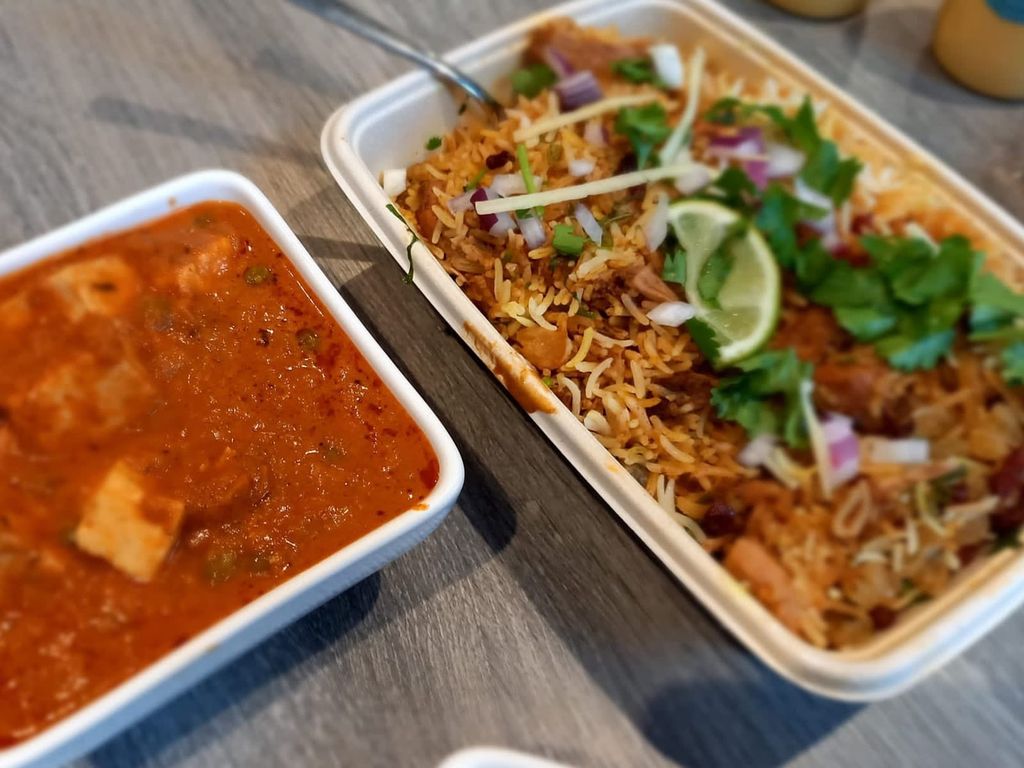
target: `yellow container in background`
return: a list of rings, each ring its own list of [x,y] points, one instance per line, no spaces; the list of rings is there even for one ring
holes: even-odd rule
[[[770,0],[773,4],[785,10],[795,14],[818,19],[832,19],[850,15],[863,9],[866,4],[867,0]]]
[[[1024,0],[947,0],[940,13],[932,47],[940,63],[953,78],[972,89],[988,95],[1006,99],[1024,99]]]

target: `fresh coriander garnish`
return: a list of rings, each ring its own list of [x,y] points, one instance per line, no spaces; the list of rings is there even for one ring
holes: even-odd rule
[[[620,110],[616,118],[614,126],[616,132],[625,135],[633,147],[637,162],[637,169],[643,169],[648,165],[655,147],[666,139],[670,132],[664,107],[659,103],[655,103],[634,107],[625,107]]]
[[[419,238],[415,231],[411,228],[403,216],[393,204],[389,203],[385,206],[391,213],[403,223],[411,237],[406,249],[409,268],[403,280],[407,284],[412,284],[414,277],[414,262],[412,256],[412,250],[415,243],[419,242]]]
[[[519,69],[512,73],[511,80],[513,91],[529,98],[533,98],[546,88],[554,84],[557,80],[557,76],[553,70],[545,64],[535,64]]]
[[[554,226],[553,232],[552,245],[558,253],[567,256],[578,257],[582,252],[586,241],[585,237],[575,234],[572,224],[558,224]]]
[[[428,139],[425,145],[425,149],[429,151],[433,151],[441,147],[442,143],[442,137],[434,135]]]
[[[745,236],[749,225],[744,219],[739,219],[735,224],[730,226],[724,234],[718,246],[705,262],[698,277],[697,286],[701,299],[713,308],[719,308],[718,295],[732,270],[734,260],[732,249],[735,242]]]
[[[658,79],[652,63],[647,57],[633,57],[621,59],[611,63],[612,72],[631,82],[639,84],[646,83],[653,83],[658,84]]]
[[[806,445],[807,438],[800,394],[800,384],[812,376],[812,365],[800,360],[792,349],[764,351],[737,363],[738,373],[721,381],[712,391],[712,402],[721,418],[737,422],[743,426],[751,437],[763,434],[779,435],[789,446],[800,447]],[[686,325],[693,333],[693,320]]]
[[[805,154],[806,159],[800,176],[808,185],[830,197],[836,206],[841,205],[851,194],[855,178],[863,166],[857,158],[841,159],[835,142],[822,138],[818,130],[815,113],[810,98],[806,97],[797,112],[790,118],[779,106],[744,103],[732,96],[715,102],[705,115],[706,121],[723,125],[734,125],[757,115],[767,117],[783,133],[790,143]]]
[[[480,169],[464,186],[463,192],[467,192],[476,189],[486,174],[487,170],[485,169]]]
[[[683,285],[686,283],[686,253],[682,248],[677,246],[674,250],[666,254],[661,275],[663,280]]]

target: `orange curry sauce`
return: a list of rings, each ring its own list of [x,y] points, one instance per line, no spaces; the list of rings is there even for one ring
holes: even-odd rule
[[[23,740],[93,699],[229,613],[421,501],[438,480],[438,464],[428,441],[252,216],[234,203],[204,203],[137,229],[113,235],[0,280],[0,748]]]

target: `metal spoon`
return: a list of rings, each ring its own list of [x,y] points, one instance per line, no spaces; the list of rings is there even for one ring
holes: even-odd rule
[[[389,51],[418,64],[440,78],[453,84],[467,93],[474,99],[501,113],[504,107],[481,85],[465,73],[444,61],[439,56],[393,31],[341,0],[291,0],[297,5]]]

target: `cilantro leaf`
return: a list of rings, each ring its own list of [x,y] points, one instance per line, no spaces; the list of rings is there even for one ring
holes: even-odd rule
[[[659,144],[667,138],[671,130],[667,122],[667,117],[664,107],[659,103],[655,103],[634,107],[625,107],[620,110],[616,118],[614,126],[616,132],[625,135],[632,145],[637,159],[637,168],[642,169],[647,166],[655,146]]]
[[[1013,386],[1024,384],[1024,341],[1015,341],[1004,349],[1000,357],[1003,367],[1002,375],[1006,382]]]
[[[687,270],[686,253],[681,247],[677,247],[674,251],[669,252],[665,257],[661,278],[667,282],[673,282],[685,286]]]
[[[899,333],[885,337],[876,343],[876,350],[894,367],[901,370],[908,371],[933,368],[943,356],[950,351],[955,335],[954,329],[948,329],[920,337],[909,336]]]
[[[713,328],[702,320],[694,318],[687,322],[686,327],[691,337],[705,358],[714,365],[718,364],[720,348],[721,344]]]
[[[586,240],[584,237],[576,234],[571,224],[558,224],[554,226],[552,244],[556,251],[560,254],[568,256],[577,257],[582,253]]]
[[[847,262],[835,259],[832,267],[822,280],[808,293],[809,297],[817,303],[834,308],[838,307],[863,306],[884,303],[888,301],[886,286],[882,276],[875,270],[854,267]]]
[[[554,84],[557,80],[557,74],[546,64],[539,63],[516,70],[511,76],[512,90],[529,98],[533,98],[546,88]]]
[[[387,210],[395,216],[405,226],[411,237],[406,249],[409,268],[402,280],[407,284],[412,284],[414,279],[414,264],[412,256],[412,250],[414,245],[419,241],[419,237],[406,220],[402,214],[393,204],[389,203],[386,206]]]
[[[611,67],[612,72],[634,83],[640,84],[645,83],[658,83],[658,79],[651,60],[645,57],[633,57],[622,59],[612,62]]]
[[[766,105],[746,103],[735,97],[725,97],[714,103],[704,115],[705,121],[721,125],[733,125],[759,114],[767,117],[773,122],[782,127],[788,123],[788,119],[782,109],[775,105]]]
[[[745,235],[748,225],[745,220],[741,219],[729,226],[724,234],[721,241],[715,250],[707,259],[701,270],[697,283],[698,294],[710,307],[719,308],[717,297],[731,272],[735,259],[732,251],[732,247],[736,240]]]
[[[442,137],[434,135],[430,137],[427,141],[425,145],[425,149],[429,151],[433,151],[441,147],[443,142]]]
[[[713,390],[711,399],[719,417],[740,423],[752,438],[761,434],[779,435],[789,444],[797,448],[806,444],[806,430],[801,409],[800,383],[812,375],[812,365],[800,360],[792,349],[765,351],[738,363],[739,373],[723,380]]]
[[[721,125],[736,125],[757,116],[764,116],[780,131],[791,144],[805,154],[805,162],[800,176],[809,186],[830,197],[836,206],[841,205],[851,194],[856,177],[862,168],[860,161],[855,158],[842,159],[835,143],[822,137],[818,131],[817,120],[810,98],[806,96],[800,107],[792,116],[787,116],[779,106],[745,103],[731,96],[715,103],[704,116],[707,121]]]
[[[1013,291],[994,275],[990,273],[980,273],[976,277],[971,287],[970,297],[973,304],[979,308],[985,308],[1024,316],[1024,294],[1020,294]]]
[[[859,340],[864,341],[871,341],[877,339],[895,328],[897,323],[897,318],[889,307],[863,306],[861,307],[839,307],[834,310],[836,318],[841,326]]]
[[[733,258],[731,253],[728,249],[719,247],[705,262],[697,281],[698,293],[705,303],[714,308],[719,308],[717,298],[719,293],[733,267]]]
[[[749,213],[754,210],[758,192],[756,185],[740,167],[731,167],[725,169],[710,186],[704,188],[701,193],[697,195],[698,199],[706,199],[713,200],[735,210],[745,213]]]
[[[943,240],[937,252],[932,252],[929,246],[920,240],[903,241],[910,244],[902,250],[912,251],[888,266],[891,288],[895,296],[906,303],[917,306],[939,299],[955,296],[964,296],[969,285],[975,268],[975,255],[968,241],[960,236]],[[928,250],[923,254],[917,244],[925,246]]]
[[[794,269],[799,259],[799,248],[796,235],[796,226],[799,221],[824,217],[828,212],[799,200],[777,184],[772,184],[765,190],[760,207],[756,214],[755,223],[768,240],[781,266],[787,269]]]

